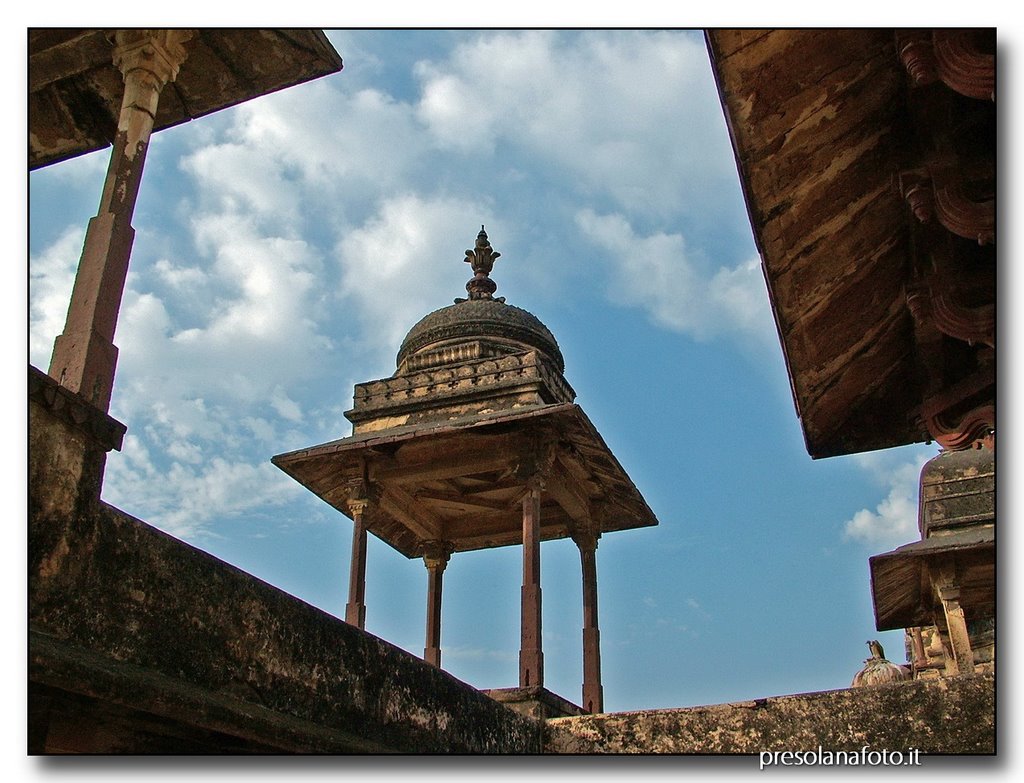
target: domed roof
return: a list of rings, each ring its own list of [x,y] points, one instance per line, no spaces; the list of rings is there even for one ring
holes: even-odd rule
[[[496,298],[492,296],[497,286],[489,276],[495,260],[501,255],[491,248],[486,232],[482,226],[473,249],[466,251],[465,261],[471,264],[475,276],[466,284],[469,299],[457,299],[454,304],[430,313],[413,326],[403,341],[398,353],[397,362],[400,372],[409,358],[428,349],[447,347],[471,341],[485,341],[500,352],[536,349],[552,361],[560,373],[564,372],[564,360],[553,335],[536,316],[521,308],[506,304],[503,297]]]
[[[467,299],[430,313],[413,326],[401,344],[397,358],[399,367],[410,356],[428,347],[442,343],[482,338],[504,343],[521,344],[547,354],[560,372],[564,372],[564,360],[553,334],[537,317],[525,310],[494,299]]]

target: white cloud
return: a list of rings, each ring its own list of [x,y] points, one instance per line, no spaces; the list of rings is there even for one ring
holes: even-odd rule
[[[878,503],[874,510],[863,508],[843,523],[843,537],[847,540],[856,540],[876,546],[893,546],[919,539],[918,520],[919,474],[924,464],[933,454],[919,453],[909,459],[904,450],[890,450],[856,455],[853,460],[863,469],[869,472],[877,483],[889,491],[886,497]]]
[[[585,237],[602,250],[611,274],[609,296],[623,304],[642,308],[657,325],[701,339],[727,334],[767,341],[774,346],[775,337],[766,290],[759,264],[756,258],[732,268],[722,267],[711,273],[689,249],[682,234],[657,232],[649,235],[638,234],[623,215],[598,215],[590,209],[577,213],[576,222]]]
[[[734,178],[724,121],[718,111],[693,111],[693,106],[714,106],[718,101],[701,37],[685,31],[593,31],[571,36],[554,31],[488,33],[459,46],[445,62],[419,62],[416,72],[423,84],[417,115],[440,146],[464,152],[488,153],[502,143],[514,146],[545,165],[555,164],[572,183],[587,190],[610,194],[623,208],[665,215],[682,205],[699,210],[726,178]]]
[[[350,94],[326,79],[276,93],[239,106],[234,111],[229,140],[214,141],[190,154],[181,163],[182,170],[198,179],[202,204],[207,211],[248,214],[267,229],[284,236],[296,236],[314,229],[313,219],[340,222],[347,212],[385,192],[392,192],[410,177],[410,170],[422,165],[427,138],[414,120],[412,107],[396,101],[379,90],[366,89]]]
[[[341,295],[354,306],[361,319],[359,332],[370,346],[391,358],[409,329],[427,313],[453,302],[455,296],[465,296],[464,283],[473,275],[467,264],[461,264],[465,248],[472,247],[479,224],[489,222],[490,209],[478,202],[446,197],[428,198],[412,193],[382,201],[376,214],[364,225],[347,233],[339,243],[337,251],[341,267]]]
[[[63,330],[76,272],[84,240],[84,229],[80,227],[69,227],[56,240],[39,254],[29,257],[29,316],[30,360],[33,365],[44,370],[48,367],[54,340]]]
[[[104,495],[115,506],[130,509],[150,523],[178,537],[195,540],[213,534],[212,522],[254,510],[274,507],[294,498],[302,489],[269,463],[252,464],[218,457],[186,465],[175,460],[166,472],[158,471],[137,456],[109,463]]]
[[[175,289],[190,290],[202,286],[207,280],[207,275],[203,270],[197,267],[187,267],[179,266],[166,259],[159,259],[154,267],[160,279]]]

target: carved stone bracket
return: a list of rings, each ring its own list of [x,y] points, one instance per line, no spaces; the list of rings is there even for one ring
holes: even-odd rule
[[[920,416],[931,437],[945,449],[955,451],[981,447],[994,448],[995,436],[994,369],[987,366],[974,375],[925,400],[920,409]]]
[[[923,86],[934,82],[939,78],[931,34],[925,30],[901,30],[896,32],[896,44],[899,57],[911,78],[914,86]]]
[[[983,244],[993,244],[995,240],[995,199],[974,200],[968,193],[963,180],[954,165],[934,165],[899,172],[897,179],[900,193],[907,202],[916,218],[923,223],[928,223],[934,216],[943,227],[956,235]]]
[[[927,171],[923,169],[914,169],[900,172],[897,176],[898,189],[903,197],[908,203],[914,216],[922,223],[928,223],[934,216],[934,205],[935,201],[933,185]]]
[[[972,33],[964,30],[936,30],[933,34],[933,44],[936,67],[939,78],[952,89],[963,95],[982,100],[995,100],[995,55],[983,52],[978,49]]]
[[[915,86],[924,86],[940,80],[951,89],[965,96],[981,100],[995,100],[995,55],[981,51],[976,44],[975,32],[963,30],[901,30],[896,32],[896,46],[899,57]]]
[[[925,423],[934,440],[947,450],[958,451],[970,448],[994,448],[995,438],[995,404],[986,403],[973,408],[959,416],[954,416],[945,411],[924,417]]]
[[[935,214],[939,222],[951,232],[964,238],[977,241],[980,245],[993,244],[995,240],[995,199],[975,200],[967,193],[962,177],[953,166],[937,166],[930,169],[934,185]]]
[[[996,325],[995,304],[988,304],[971,307],[963,304],[958,300],[955,286],[949,283],[945,275],[933,274],[907,288],[907,303],[916,323],[932,325],[944,334],[972,345],[979,343],[995,348]]]
[[[425,565],[428,569],[442,571],[444,570],[455,548],[451,542],[440,540],[424,541],[421,547],[421,553]]]

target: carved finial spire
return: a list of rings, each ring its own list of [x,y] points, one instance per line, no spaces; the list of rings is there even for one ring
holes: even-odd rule
[[[498,286],[489,277],[495,260],[500,257],[500,253],[493,251],[483,225],[476,239],[475,249],[465,251],[466,255],[465,262],[470,263],[474,272],[474,276],[465,286],[471,300],[482,299],[490,300],[495,299],[492,295]],[[497,298],[495,301],[504,302],[504,298]],[[467,301],[457,298],[456,302]]]

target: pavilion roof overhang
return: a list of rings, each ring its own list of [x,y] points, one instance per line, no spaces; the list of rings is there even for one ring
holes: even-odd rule
[[[28,30],[29,124],[29,169],[34,169],[109,146],[116,132],[123,91],[123,77],[112,61],[113,29],[37,28]],[[342,60],[321,30],[243,29],[202,29],[186,45],[188,55],[176,78],[162,92],[153,130],[162,130],[260,96],[342,70]]]
[[[890,552],[869,558],[877,630],[894,630],[934,624],[938,600],[935,596],[929,569],[942,563],[954,563],[960,590],[960,604],[969,610],[979,610],[984,614],[994,612],[995,588],[995,527],[986,527],[935,536],[902,546]]]
[[[908,311],[906,285],[913,269],[912,217],[894,178],[907,164],[916,122],[908,107],[908,76],[896,48],[893,29],[755,30],[708,30],[706,38],[769,295],[808,452],[815,459],[925,441],[930,436],[919,421],[923,403],[913,319]]]
[[[408,557],[421,556],[424,542],[447,541],[456,552],[522,543],[522,500],[533,476],[543,480],[540,534],[543,540],[568,537],[577,532],[599,533],[657,525],[655,515],[581,408],[573,403],[536,405],[433,423],[398,427],[361,434],[273,457],[272,462],[334,508],[351,517],[348,501],[366,493],[371,503],[363,518],[368,530]]]

